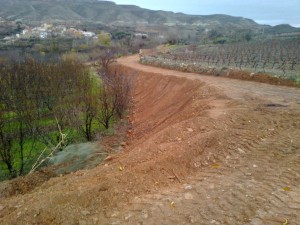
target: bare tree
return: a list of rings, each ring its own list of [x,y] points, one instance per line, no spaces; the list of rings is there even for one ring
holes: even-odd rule
[[[112,80],[113,80],[112,84],[113,94],[115,98],[115,104],[116,104],[115,108],[115,112],[117,116],[121,119],[128,108],[129,106],[131,93],[132,87],[132,81],[131,77],[121,74],[114,72],[112,76]]]
[[[78,97],[78,103],[76,116],[82,118],[78,118],[79,125],[79,129],[84,135],[87,141],[92,141],[93,137],[93,123],[97,116],[99,107],[99,87],[95,78],[92,77],[91,74],[87,73],[82,77],[81,86],[81,91],[80,89],[81,95],[79,99]]]
[[[99,110],[102,111],[102,115],[105,115],[104,118],[111,118],[115,113],[120,119],[127,109],[129,104],[130,98],[130,92],[132,88],[132,83],[130,78],[121,74],[116,71],[114,71],[109,67],[115,60],[115,56],[117,52],[117,49],[113,49],[109,54],[103,53],[100,59],[100,67],[98,70],[98,72],[103,81],[103,91],[100,93],[101,97],[100,103],[101,107],[105,107]],[[108,95],[110,95],[111,100],[108,103]],[[108,125],[105,121],[105,128]],[[108,106],[110,106],[111,110],[108,109]],[[106,120],[108,119],[103,119]]]
[[[101,76],[104,81],[107,79],[108,74],[109,70],[109,66],[113,63],[116,62],[117,54],[117,49],[112,47],[105,47],[104,49],[103,47],[99,56],[99,60],[100,66],[99,64],[98,72]]]
[[[50,148],[60,142],[59,149],[67,142],[61,142],[61,133],[67,130],[73,129],[77,129],[76,124],[80,123],[84,124],[85,137],[90,141],[92,137],[92,122],[96,114],[94,110],[97,106],[98,102],[93,100],[99,96],[92,95],[92,82],[89,78],[87,69],[80,62],[68,60],[44,63],[29,59],[22,63],[10,63],[0,68],[0,159],[0,166],[2,166],[10,177],[14,177],[26,174],[31,165],[42,150],[36,144],[38,141],[40,147],[42,142]]]
[[[100,90],[100,96],[99,94],[100,102],[99,115],[98,119],[101,124],[107,129],[109,128],[111,119],[114,115],[116,106],[116,99],[113,93],[113,89],[110,86],[106,85],[102,85],[101,89]]]

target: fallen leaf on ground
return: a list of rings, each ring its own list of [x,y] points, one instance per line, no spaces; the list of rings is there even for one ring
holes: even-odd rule
[[[285,191],[291,191],[291,188],[289,187],[288,187],[281,188]]]
[[[288,225],[288,219],[285,219],[285,222],[282,223],[282,225]]]
[[[212,168],[219,168],[221,166],[218,164],[214,164],[213,163]]]

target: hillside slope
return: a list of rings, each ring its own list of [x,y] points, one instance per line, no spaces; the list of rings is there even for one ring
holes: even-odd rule
[[[1,7],[0,10],[0,17],[16,20],[21,20],[25,23],[39,22],[44,21],[83,21],[98,22],[113,25],[134,25],[138,24],[155,25],[187,25],[207,27],[225,26],[230,27],[248,29],[258,29],[260,26],[252,20],[239,17],[235,17],[224,15],[198,16],[188,15],[177,13],[161,11],[156,11],[144,9],[131,5],[118,5],[112,2],[107,1],[85,0],[17,0],[0,0]]]
[[[180,34],[184,36],[192,35],[197,36],[209,31],[214,31],[219,34],[228,35],[235,33],[251,32],[255,34],[262,33],[274,35],[287,34],[296,34],[300,32],[300,28],[296,28],[288,25],[271,26],[258,24],[250,19],[219,14],[213,15],[189,15],[181,13],[176,13],[158,10],[159,11],[145,9],[132,5],[118,5],[113,2],[108,1],[86,0],[0,0],[0,17],[13,21],[20,21],[25,24],[35,26],[39,25],[46,22],[55,23],[62,23],[70,26],[89,25],[101,27],[105,26],[107,30],[114,27],[132,28],[141,32],[146,32],[163,33],[168,30],[170,34]]]

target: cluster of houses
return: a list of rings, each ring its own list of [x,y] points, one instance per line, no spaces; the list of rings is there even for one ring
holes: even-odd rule
[[[21,32],[14,35],[7,36],[1,40],[0,39],[0,43],[11,44],[18,40],[29,39],[33,38],[40,39],[46,39],[56,37],[75,39],[85,39],[89,41],[92,39],[98,39],[98,35],[97,35],[93,32],[85,30],[78,29],[71,27],[68,28],[66,25],[54,25],[49,23],[45,23],[38,27],[32,27],[26,26]],[[136,40],[149,39],[149,34],[143,33],[134,33],[132,37],[134,37]]]
[[[20,33],[15,36],[9,36],[4,39],[5,40],[11,40],[21,38],[27,38],[25,39],[31,38],[35,38],[46,39],[52,37],[83,38],[92,38],[97,39],[95,32],[85,31],[73,28],[68,28],[62,25],[55,26],[52,24],[48,24],[46,23],[39,27],[29,28],[24,29],[21,33]]]
[[[86,31],[81,30],[73,28],[66,28],[66,27],[62,25],[54,26],[51,24],[44,23],[41,27],[39,27],[24,29],[21,34],[17,34],[17,37],[25,37],[23,38],[37,37],[43,39],[50,37],[65,37],[80,38],[89,37],[91,38],[95,37],[96,39],[96,34],[92,32]]]

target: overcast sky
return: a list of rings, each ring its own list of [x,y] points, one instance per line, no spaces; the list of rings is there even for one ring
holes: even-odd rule
[[[226,14],[234,16],[240,16],[252,19],[261,24],[277,25],[278,24],[290,24],[296,27],[300,27],[300,0],[112,0],[118,4],[127,4],[136,5],[144,8],[156,10],[161,10],[177,12],[182,12],[188,14],[199,15],[222,14]]]

